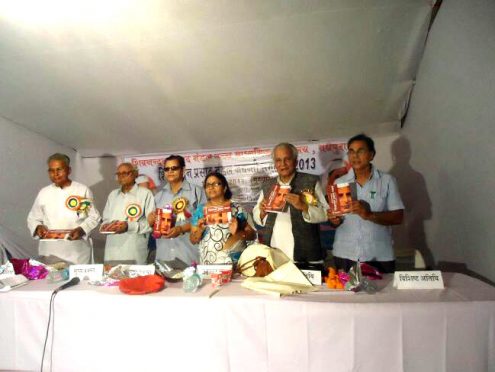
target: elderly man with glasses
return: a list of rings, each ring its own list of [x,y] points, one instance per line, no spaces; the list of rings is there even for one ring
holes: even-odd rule
[[[120,187],[114,190],[109,194],[103,214],[103,222],[101,231],[108,234],[106,240],[104,261],[134,261],[138,264],[145,264],[148,252],[147,246],[151,228],[148,223],[147,218],[154,210],[155,206],[152,192],[146,188],[140,187],[135,183],[138,172],[131,163],[122,163],[117,168],[116,176]]]
[[[322,264],[326,254],[320,243],[319,227],[318,223],[326,221],[326,204],[318,176],[296,171],[298,152],[294,145],[287,143],[280,143],[272,150],[272,156],[278,176],[269,180],[264,183],[257,204],[253,210],[253,216],[256,223],[262,227],[261,232],[262,239],[265,244],[281,249],[290,258],[300,265],[313,264]],[[290,188],[290,192],[284,196],[288,208],[278,213],[271,213],[267,208],[267,198],[273,188],[276,184]]]
[[[57,153],[50,156],[47,161],[48,167],[48,175],[52,183],[40,190],[27,218],[28,227],[34,239],[42,239],[39,243],[39,255],[53,255],[75,264],[86,264],[92,261],[92,246],[89,238],[90,232],[100,223],[100,215],[93,204],[93,194],[88,187],[69,178],[71,173],[70,158],[64,154]],[[63,230],[67,231],[65,239],[48,239],[50,235],[49,230]]]
[[[156,260],[173,260],[177,258],[189,265],[194,261],[199,263],[199,252],[197,247],[193,245],[185,234],[190,232],[191,229],[190,218],[198,205],[206,203],[206,197],[203,189],[199,186],[190,183],[184,178],[185,165],[185,161],[183,157],[178,155],[172,155],[165,159],[164,168],[164,172],[167,183],[155,196],[155,202],[157,208],[171,207],[175,216],[175,226],[167,233],[156,240]],[[150,226],[154,224],[156,215],[152,214],[149,219]]]

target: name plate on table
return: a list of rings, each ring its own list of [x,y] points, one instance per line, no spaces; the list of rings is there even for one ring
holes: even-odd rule
[[[313,285],[322,285],[322,280],[321,271],[317,270],[302,270],[304,269],[300,270]]]
[[[197,273],[204,279],[210,279],[210,275],[213,273],[221,272],[226,271],[232,271],[232,264],[212,264],[210,265],[197,265]]]
[[[396,271],[394,275],[394,279],[393,286],[398,289],[444,289],[444,285],[442,275],[440,271]]]
[[[100,281],[103,279],[103,264],[91,264],[89,265],[71,265],[69,268],[69,278],[71,279],[78,276],[81,280]]]
[[[134,278],[134,277],[151,275],[155,274],[155,266],[152,264],[148,265],[129,265],[128,268],[129,277]]]
[[[0,280],[3,279],[10,277],[14,277],[16,275],[14,269],[14,268],[11,262],[7,262],[5,265],[1,265],[0,268]]]

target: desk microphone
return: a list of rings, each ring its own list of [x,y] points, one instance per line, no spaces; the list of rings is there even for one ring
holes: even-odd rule
[[[75,277],[71,279],[71,280],[57,288],[52,293],[49,305],[49,315],[47,328],[43,349],[41,365],[41,371],[43,371],[43,367],[44,363],[46,347],[49,333],[50,326],[51,322],[52,314],[53,312],[53,316],[55,315],[54,310],[54,300],[58,292],[65,289],[76,285],[80,283],[80,279],[79,277]]]
[[[79,284],[80,280],[80,278],[79,277],[75,277],[69,281],[56,289],[53,293],[57,293],[60,291],[65,289],[76,285]]]

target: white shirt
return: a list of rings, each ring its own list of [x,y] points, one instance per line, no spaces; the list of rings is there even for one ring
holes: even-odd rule
[[[292,232],[292,225],[290,213],[290,204],[287,211],[277,213],[273,229],[270,245],[272,247],[280,248],[292,261],[294,256],[294,238]],[[305,222],[310,223],[318,223],[325,222],[327,219],[326,210],[328,207],[319,181],[315,186],[315,195],[318,200],[318,205],[316,206],[308,205],[308,212],[301,212]],[[256,205],[253,209],[253,218],[256,223],[261,226],[265,226],[267,215],[262,221],[260,217],[260,205],[264,198],[263,191],[262,189]],[[277,181],[279,185],[289,185],[293,177],[286,183],[282,182],[278,176]]]
[[[85,234],[80,240],[72,241],[65,240],[51,241],[39,241],[39,255],[54,255],[72,263],[81,264],[86,264],[92,261],[92,245],[89,236],[91,232],[100,222],[100,215],[92,202],[87,212],[78,213],[69,209],[66,205],[67,199],[71,196],[76,196],[89,199],[93,202],[93,195],[90,189],[86,186],[75,181],[71,181],[71,185],[64,188],[60,188],[54,184],[47,186],[40,190],[26,220],[32,237],[39,239],[34,233],[38,225],[44,225],[49,229],[73,229],[80,227],[84,230]]]
[[[146,188],[140,187],[135,184],[129,192],[123,193],[120,188],[114,190],[109,194],[106,205],[103,212],[103,223],[105,224],[114,221],[126,221],[128,225],[127,232],[120,234],[111,234],[107,235],[105,248],[104,261],[117,260],[135,260],[137,264],[145,264],[148,252],[148,240],[149,234],[152,230],[147,221],[147,217],[155,208],[154,198],[152,192]],[[133,217],[129,217],[126,211],[133,206],[139,206],[140,213]]]

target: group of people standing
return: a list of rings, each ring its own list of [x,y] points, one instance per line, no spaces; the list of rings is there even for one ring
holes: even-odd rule
[[[314,264],[323,263],[326,253],[320,243],[319,224],[328,221],[336,230],[333,253],[337,268],[348,270],[355,261],[368,262],[384,272],[393,272],[395,266],[390,226],[402,222],[404,209],[395,180],[392,176],[377,169],[371,163],[375,155],[374,141],[361,133],[351,138],[347,144],[350,170],[334,182],[357,182],[357,200],[352,201],[352,213],[344,216],[333,215],[330,211],[318,176],[298,172],[296,168],[298,154],[296,146],[283,142],[274,147],[272,156],[278,176],[265,182],[251,216],[242,206],[232,201],[232,193],[225,177],[219,172],[207,174],[202,187],[191,183],[184,177],[185,161],[180,155],[170,155],[164,162],[164,173],[168,183],[154,195],[149,189],[136,184],[137,170],[129,163],[122,163],[117,168],[116,176],[120,187],[110,192],[102,217],[103,224],[119,221],[117,228],[106,237],[105,260],[133,260],[140,264],[145,263],[148,255],[149,237],[156,219],[155,208],[172,207],[176,224],[166,233],[156,240],[156,260],[171,260],[178,258],[189,264],[194,261],[205,264],[230,263],[245,248],[246,242],[258,239],[265,244],[282,250],[295,262]],[[28,226],[33,237],[40,240],[39,251],[41,255],[51,254],[75,263],[87,263],[91,261],[90,233],[100,222],[101,218],[92,201],[93,196],[89,188],[70,179],[70,159],[63,154],[54,154],[48,160],[48,173],[52,184],[40,190],[28,217]],[[284,197],[288,207],[284,212],[272,213],[267,209],[267,196],[275,184],[291,188]],[[205,220],[204,207],[223,207],[229,206],[232,217],[229,223],[210,224]],[[49,229],[67,229],[67,239],[54,241],[44,240]]]

